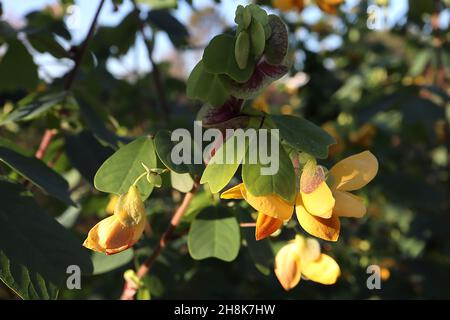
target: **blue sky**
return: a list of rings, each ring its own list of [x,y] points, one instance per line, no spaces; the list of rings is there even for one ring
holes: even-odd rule
[[[142,39],[138,39],[136,46],[120,60],[112,59],[108,62],[108,68],[115,74],[119,76],[136,69],[140,73],[146,72],[151,69]],[[85,36],[100,0],[75,0],[78,9],[76,23],[71,30],[73,38],[73,44],[79,43]],[[25,14],[31,11],[39,10],[49,4],[56,3],[56,0],[3,0],[4,17],[8,20],[15,21],[22,19]],[[113,11],[112,2],[107,0],[99,18],[99,23],[105,25],[116,25],[132,8],[131,1],[125,0],[117,12]],[[41,70],[41,76],[48,73],[52,76],[58,76],[67,70],[70,65],[60,63],[48,55],[35,54],[35,60],[45,71]],[[403,17],[408,8],[408,0],[391,0],[388,12],[388,25],[392,26]],[[172,45],[165,34],[160,32],[156,40],[155,61],[163,60],[172,49]],[[226,0],[220,4],[220,13],[229,24],[233,22],[236,5],[249,3],[248,1]],[[175,16],[182,22],[187,22],[192,11],[185,1],[180,1],[177,9],[173,11]],[[315,6],[309,6],[302,14],[306,23],[313,23],[321,18],[321,13]],[[195,8],[202,8],[213,4],[213,0],[194,0]],[[332,48],[339,45],[339,39],[335,37],[330,37],[325,44]],[[319,43],[313,39],[308,42],[309,49],[318,50]],[[449,14],[448,9],[440,21],[448,26]],[[359,0],[347,0],[344,10],[353,6]]]

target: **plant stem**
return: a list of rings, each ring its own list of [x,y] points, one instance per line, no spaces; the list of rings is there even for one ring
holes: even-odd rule
[[[137,177],[133,184],[131,185],[135,186],[136,186],[136,185],[140,179],[144,177],[147,173],[148,172],[145,172],[143,173]]]
[[[77,52],[74,59],[75,63],[73,68],[70,72],[68,76],[64,85],[64,90],[69,91],[72,87],[75,77],[79,69],[82,59],[87,48],[88,43],[93,34],[99,15],[105,1],[106,0],[101,0],[88,32],[85,39],[82,44],[81,48]],[[36,152],[35,156],[37,159],[41,159],[44,157],[45,153],[53,138],[56,134],[56,130],[50,129],[46,129],[46,130],[42,138],[38,149]]]
[[[161,79],[161,74],[158,66],[153,59],[153,46],[151,42],[146,38],[144,30],[144,22],[139,16],[139,8],[135,0],[132,0],[133,6],[137,13],[137,17],[139,20],[139,29],[148,53],[149,60],[151,64],[152,68],[152,73],[155,90],[157,95],[164,120],[167,122],[169,117],[170,111],[169,105],[167,101],[164,88]]]
[[[76,75],[78,71],[82,61],[83,56],[86,51],[88,44],[94,32],[97,22],[99,15],[104,4],[105,0],[100,0],[100,2],[94,17],[92,21],[88,32],[84,41],[79,49],[76,53],[74,60],[75,64],[73,68],[70,72],[68,76],[64,85],[64,90],[70,90],[73,84]]]
[[[157,258],[166,246],[176,228],[179,224],[182,218],[186,212],[197,190],[198,186],[199,185],[195,184],[191,191],[185,194],[184,198],[182,202],[175,212],[172,217],[169,225],[161,237],[157,246],[154,250],[152,254],[142,263],[137,272],[138,279],[141,279],[149,272],[153,264]],[[131,281],[126,281],[124,287],[120,300],[133,300],[136,293],[138,289],[136,285]]]
[[[58,132],[54,129],[46,129],[42,138],[38,149],[35,154],[35,157],[38,159],[42,159],[44,156],[53,138],[57,133]]]
[[[243,228],[248,227],[256,227],[256,223],[254,222],[243,222],[245,223],[240,223],[239,226]]]

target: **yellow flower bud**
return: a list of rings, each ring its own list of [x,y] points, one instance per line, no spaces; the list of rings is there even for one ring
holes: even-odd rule
[[[128,192],[120,196],[115,207],[113,215],[100,221],[90,230],[87,238],[83,244],[83,246],[95,251],[103,252],[107,254],[114,254],[127,249],[135,244],[143,233],[146,221],[145,216],[145,209],[138,190],[136,186],[131,186]]]

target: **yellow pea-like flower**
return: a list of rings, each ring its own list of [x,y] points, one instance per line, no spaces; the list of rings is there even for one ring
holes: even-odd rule
[[[317,5],[318,5],[321,10],[327,13],[335,15],[337,13],[337,9],[339,6],[340,5],[346,1],[344,0],[315,0]]]
[[[82,245],[92,250],[105,253],[109,255],[117,253],[127,249],[134,245],[140,238],[144,230],[146,222],[145,210],[143,202],[140,196],[137,186],[131,186],[127,193],[121,195],[117,201],[115,206],[113,215],[102,220],[98,223],[90,230],[86,239]]]
[[[304,7],[304,0],[273,0],[271,5],[275,8],[279,9],[281,11],[288,11],[293,10],[302,11]]]
[[[304,230],[310,234],[319,238],[330,241],[337,241],[340,231],[340,217],[362,218],[366,212],[366,208],[361,198],[349,192],[360,189],[370,182],[376,176],[378,169],[378,162],[374,155],[368,150],[342,160],[330,169],[331,183],[330,187],[325,180],[311,179],[315,186],[312,190],[301,190],[297,196],[295,205],[287,202],[277,195],[273,194],[262,196],[254,196],[246,189],[243,183],[235,186],[221,193],[221,199],[244,199],[259,213],[256,233],[257,239],[263,239],[281,227],[283,222],[290,219],[295,208],[298,221]]]
[[[302,277],[309,280],[323,284],[328,285],[334,284],[341,273],[339,266],[333,258],[320,252],[320,246],[317,240],[310,238],[305,238],[297,235],[295,239],[291,241],[279,250],[275,258],[275,273],[282,287],[287,291],[295,287],[300,281]]]
[[[277,195],[275,194],[271,194],[263,196],[255,196],[250,193],[245,187],[246,186],[242,183],[224,191],[221,195],[221,199],[244,199],[255,209],[259,212],[274,218],[282,220],[288,220],[291,218],[293,211],[293,205],[290,204]]]
[[[317,188],[312,192],[308,194],[301,192],[296,201],[296,212],[298,220],[303,229],[310,234],[325,240],[332,241],[337,241],[339,236],[340,226],[339,217],[349,217],[360,218],[364,216],[367,211],[362,199],[349,192],[360,189],[370,182],[376,176],[378,169],[378,162],[375,156],[369,150],[364,152],[351,156],[342,160],[332,167],[329,172],[332,183],[329,187],[325,181]]]

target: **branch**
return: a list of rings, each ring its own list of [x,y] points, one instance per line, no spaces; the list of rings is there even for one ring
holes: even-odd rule
[[[79,49],[76,53],[74,60],[75,64],[73,68],[69,74],[66,80],[64,87],[65,90],[70,90],[73,84],[74,80],[82,61],[82,59],[87,48],[89,42],[94,32],[100,12],[104,4],[105,0],[101,0],[94,17],[92,21],[88,32],[84,41]]]
[[[166,97],[165,92],[161,78],[161,74],[158,66],[153,59],[153,46],[151,42],[146,38],[144,30],[145,25],[143,20],[139,16],[140,11],[138,6],[135,0],[132,0],[133,5],[134,9],[137,13],[137,17],[139,21],[139,30],[143,39],[145,46],[147,50],[149,59],[152,67],[152,72],[153,80],[156,92],[162,112],[165,121],[167,122],[170,113],[170,109]]]
[[[78,50],[75,56],[74,60],[75,64],[73,68],[68,75],[68,76],[64,85],[64,90],[69,91],[72,87],[75,77],[78,71],[88,44],[90,39],[92,36],[101,10],[105,1],[106,0],[101,0],[92,22],[88,32],[85,39],[82,44],[80,50]],[[53,138],[56,134],[56,130],[46,129],[44,134],[42,138],[38,149],[35,154],[36,159],[41,159],[44,157],[45,153]]]
[[[239,225],[241,228],[256,227],[256,223],[254,222],[242,222],[244,223],[240,223]]]
[[[44,156],[49,145],[52,140],[52,139],[57,133],[58,132],[54,129],[46,129],[44,134],[42,138],[38,149],[35,154],[35,157],[38,159],[42,159]]]
[[[172,217],[169,225],[161,237],[157,246],[154,250],[152,254],[142,263],[137,272],[137,277],[141,279],[149,272],[153,264],[157,258],[166,246],[176,228],[179,224],[182,218],[186,212],[197,190],[198,186],[196,183],[193,188],[190,192],[186,193],[182,202],[178,208],[175,212]],[[122,294],[120,298],[122,300],[133,300],[138,288],[134,282],[126,280]]]

